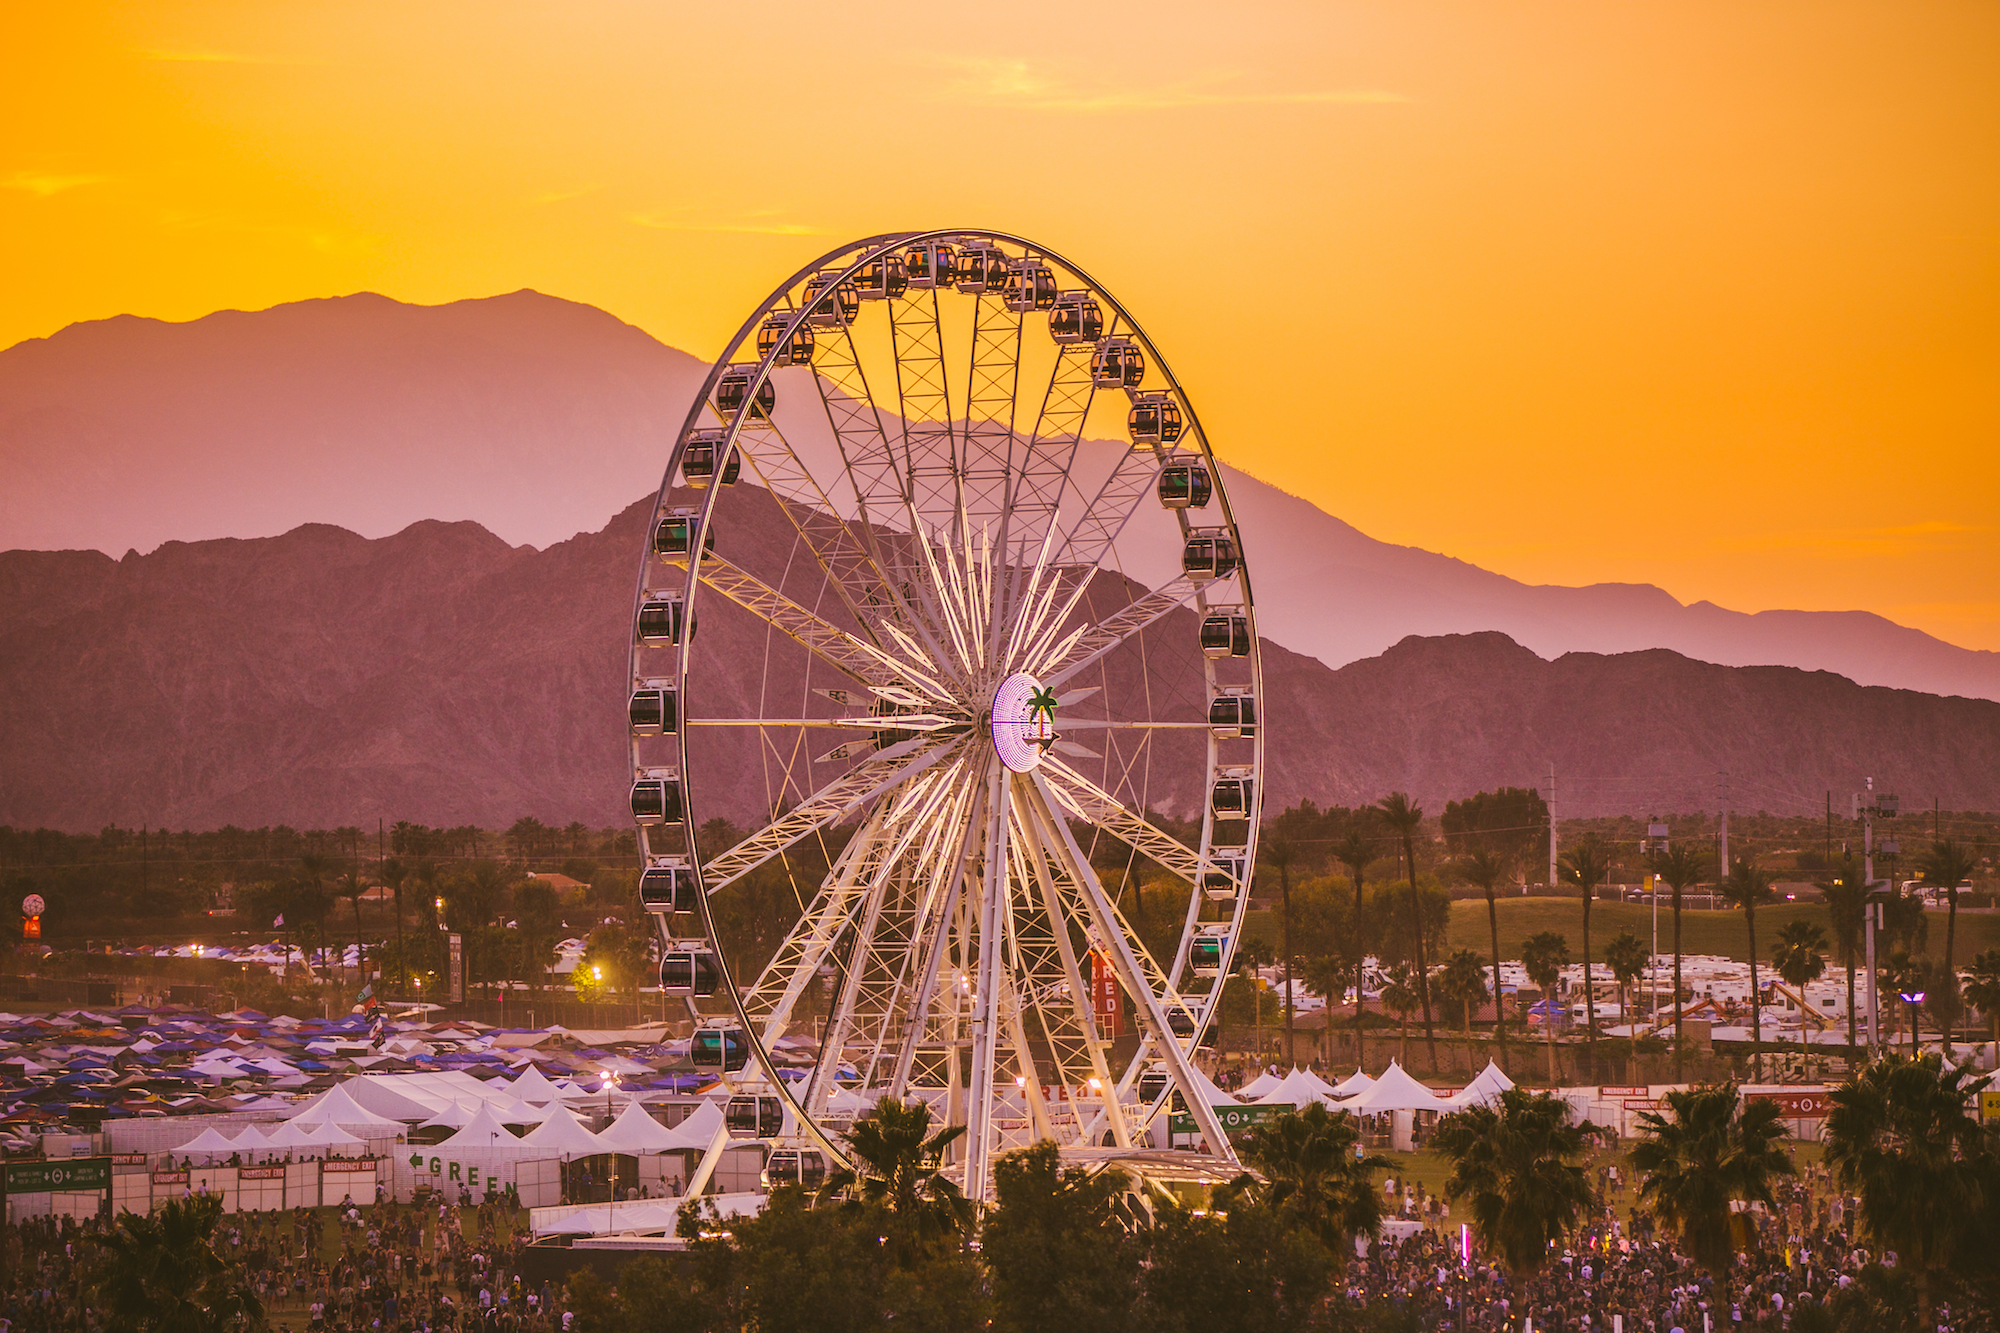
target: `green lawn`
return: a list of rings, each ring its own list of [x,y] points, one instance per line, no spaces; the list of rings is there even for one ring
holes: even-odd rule
[[[1497,905],[1502,959],[1519,959],[1523,940],[1545,929],[1566,935],[1573,957],[1580,957],[1582,938],[1580,899],[1502,898]],[[1712,954],[1748,961],[1747,937],[1741,911],[1683,911],[1683,951],[1688,954]],[[1653,909],[1644,904],[1597,901],[1592,912],[1593,953],[1597,953],[1622,930],[1628,930],[1649,941]],[[1977,952],[2000,947],[2000,914],[1959,911],[1954,959],[1963,967]],[[1486,906],[1483,899],[1453,902],[1449,938],[1452,949],[1471,948],[1483,957],[1490,952]],[[1760,908],[1757,921],[1761,955],[1768,961],[1772,941],[1787,922],[1797,919],[1815,920],[1832,938],[1824,905],[1813,903],[1780,903]],[[1944,911],[1927,912],[1927,954],[1942,957],[1946,924]],[[1277,942],[1276,913],[1253,912],[1248,915],[1246,935]],[[1660,912],[1660,952],[1672,951],[1671,914],[1663,902]]]

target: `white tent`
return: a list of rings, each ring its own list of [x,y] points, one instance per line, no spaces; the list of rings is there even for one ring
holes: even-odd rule
[[[288,1120],[275,1126],[265,1136],[258,1150],[268,1156],[282,1156],[288,1153],[295,1157],[320,1156],[329,1145],[318,1137],[318,1132],[329,1127],[294,1123]]]
[[[540,1106],[509,1096],[488,1103],[496,1118],[506,1125],[538,1125],[546,1121],[560,1103],[553,1102]]]
[[[655,1152],[684,1146],[676,1135],[653,1118],[635,1097],[631,1099],[619,1117],[596,1137],[602,1151],[615,1151],[635,1154]]]
[[[421,1124],[418,1128],[450,1128],[456,1130],[464,1127],[476,1113],[475,1109],[467,1107],[463,1102],[452,1101],[443,1109]]]
[[[1489,1058],[1489,1064],[1458,1093],[1448,1099],[1454,1109],[1461,1109],[1476,1105],[1482,1105],[1497,1099],[1498,1094],[1516,1085]]]
[[[508,1090],[516,1099],[537,1104],[545,1104],[560,1101],[563,1095],[562,1091],[535,1067],[531,1063],[521,1075],[513,1081]]]
[[[1266,1071],[1238,1090],[1237,1098],[1244,1101],[1255,1101],[1282,1084],[1282,1078],[1273,1072]]]
[[[542,1150],[550,1155],[569,1157],[594,1155],[608,1150],[591,1131],[584,1127],[566,1107],[558,1107],[553,1115],[520,1141],[523,1145]]]
[[[495,1114],[490,1105],[482,1105],[475,1114],[445,1142],[456,1152],[467,1149],[477,1149],[503,1152],[511,1159],[538,1155],[530,1149],[525,1149],[522,1140],[516,1137]]]
[[[242,1146],[225,1136],[214,1125],[206,1128],[197,1136],[173,1151],[185,1156],[212,1159],[218,1156],[226,1156],[243,1150]]]
[[[1375,1081],[1358,1066],[1355,1073],[1332,1088],[1330,1095],[1337,1098],[1351,1097],[1366,1091],[1374,1086]]]
[[[360,1134],[368,1138],[389,1138],[401,1134],[406,1127],[401,1123],[378,1116],[357,1104],[342,1083],[331,1088],[305,1110],[290,1118],[290,1123],[336,1125],[350,1133]]]
[[[1272,1088],[1257,1099],[1258,1104],[1271,1105],[1285,1104],[1300,1108],[1316,1103],[1325,1103],[1332,1087],[1307,1070],[1295,1066]]]
[[[668,1149],[693,1150],[706,1151],[713,1145],[719,1132],[723,1132],[725,1121],[721,1108],[715,1102],[705,1102],[678,1125],[665,1131],[676,1140],[668,1145]]]
[[[1453,1109],[1450,1101],[1439,1097],[1430,1089],[1412,1077],[1393,1060],[1388,1068],[1369,1090],[1342,1104],[1343,1108],[1362,1114],[1379,1114],[1395,1111],[1448,1111]]]
[[[328,1124],[319,1126],[312,1131],[312,1141],[321,1148],[347,1150],[367,1148],[368,1144],[366,1140],[347,1133],[335,1125]]]

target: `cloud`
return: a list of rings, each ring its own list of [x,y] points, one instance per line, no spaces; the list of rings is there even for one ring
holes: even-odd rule
[[[51,173],[23,171],[16,173],[0,183],[6,188],[21,190],[45,198],[66,190],[111,181],[111,177],[93,174],[60,175]]]
[[[1213,72],[1151,88],[1080,88],[1038,71],[1025,60],[1005,58],[935,57],[929,63],[952,74],[942,91],[943,99],[1031,110],[1070,113],[1114,113],[1231,106],[1280,106],[1405,103],[1412,100],[1405,95],[1377,89],[1262,91],[1235,86],[1241,72]]]

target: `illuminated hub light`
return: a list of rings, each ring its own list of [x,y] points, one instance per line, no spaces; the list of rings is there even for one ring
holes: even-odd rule
[[[1014,773],[1027,773],[1037,768],[1058,738],[1054,728],[1055,700],[1032,675],[1020,671],[1003,680],[993,696],[990,714],[990,730],[995,751],[1005,766]]]

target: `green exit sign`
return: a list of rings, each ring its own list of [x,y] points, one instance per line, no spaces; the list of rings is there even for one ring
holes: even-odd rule
[[[1285,1112],[1296,1109],[1288,1105],[1258,1105],[1229,1104],[1215,1106],[1211,1108],[1228,1136],[1234,1139]],[[1169,1119],[1170,1131],[1175,1134],[1192,1135],[1201,1132],[1192,1114],[1172,1113]]]
[[[108,1190],[111,1186],[111,1161],[108,1156],[40,1161],[10,1162],[5,1165],[5,1189],[7,1194]]]

